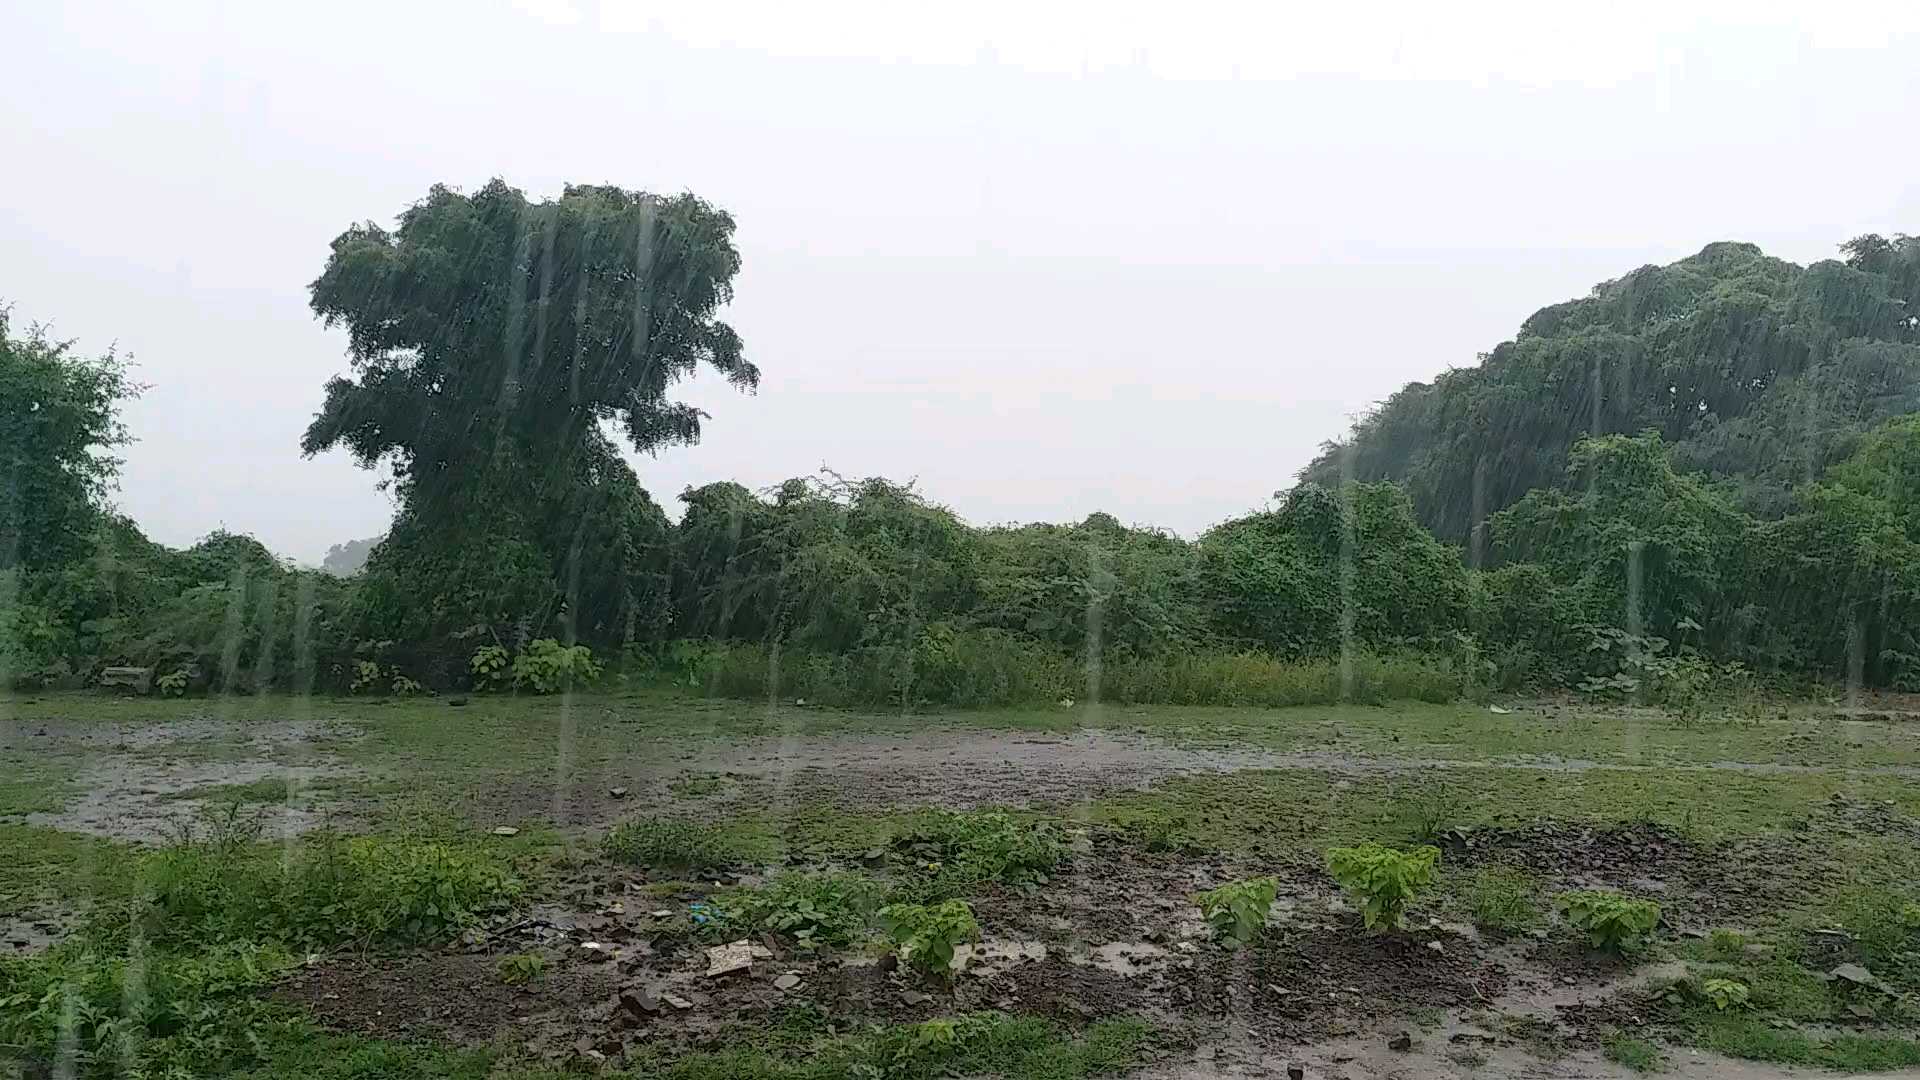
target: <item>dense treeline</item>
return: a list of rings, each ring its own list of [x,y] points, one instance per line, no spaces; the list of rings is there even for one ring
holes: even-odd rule
[[[697,438],[701,414],[666,398],[676,379],[705,364],[750,390],[758,376],[716,311],[738,266],[727,217],[696,199],[582,187],[540,204],[497,182],[471,196],[437,188],[389,232],[367,224],[343,234],[313,292],[315,312],[348,328],[354,377],[333,380],[304,444],[309,453],[337,445],[391,471],[402,509],[352,576],[292,568],[248,538],[217,533],[184,552],[153,545],[107,507],[125,369],[0,323],[0,448],[13,468],[0,508],[0,677],[12,685],[87,684],[108,664],[153,666],[171,689],[408,691],[506,682],[516,655],[549,665],[532,685],[564,683],[575,641],[631,677],[677,681],[724,693],[908,706],[1086,699],[1207,703],[1444,698],[1484,686],[1556,686],[1672,701],[1769,676],[1913,687],[1920,682],[1920,416],[1913,413],[1915,242],[1867,237],[1848,245],[1849,260],[1801,270],[1735,244],[1601,287],[1592,298],[1541,312],[1482,366],[1400,394],[1354,432],[1342,483],[1323,459],[1272,505],[1188,539],[1095,514],[1079,524],[975,528],[906,485],[823,473],[758,492],[727,482],[687,490],[675,525],[617,452],[614,431],[640,449]],[[1623,359],[1670,391],[1583,397]]]

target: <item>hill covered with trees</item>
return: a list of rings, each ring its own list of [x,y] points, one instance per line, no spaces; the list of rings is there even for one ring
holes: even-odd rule
[[[1343,479],[1397,481],[1405,486],[1421,522],[1449,543],[1466,543],[1477,527],[1536,488],[1562,485],[1575,443],[1587,436],[1657,432],[1681,471],[1699,471],[1726,488],[1745,510],[1777,518],[1793,507],[1793,491],[1857,448],[1868,431],[1886,419],[1920,410],[1920,238],[1867,235],[1841,245],[1845,258],[1800,266],[1767,256],[1751,244],[1717,243],[1666,267],[1647,266],[1595,287],[1589,296],[1543,308],[1472,367],[1450,370],[1429,383],[1411,383],[1388,398],[1302,471],[1301,480],[1334,487]]]

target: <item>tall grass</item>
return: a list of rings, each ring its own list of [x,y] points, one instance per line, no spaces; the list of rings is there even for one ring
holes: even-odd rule
[[[1459,699],[1469,688],[1457,668],[1443,660],[1418,656],[1354,655],[1345,665],[1338,658],[1287,660],[1252,652],[1188,651],[1148,657],[1108,658],[1091,675],[1080,659],[996,632],[954,634],[935,652],[874,647],[839,655],[754,644],[714,644],[679,651],[673,669],[654,672],[662,680],[722,697],[794,699],[843,707],[1004,707],[1087,700],[1091,692],[1114,704],[1144,704],[1272,707],[1343,703],[1378,704],[1396,700],[1443,702]]]

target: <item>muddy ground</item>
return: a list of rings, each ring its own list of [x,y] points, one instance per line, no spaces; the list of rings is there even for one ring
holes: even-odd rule
[[[443,951],[318,956],[276,992],[336,1028],[374,1036],[516,1046],[551,1062],[614,1061],[636,1044],[707,1048],[801,1006],[845,1024],[922,1019],[978,1008],[1042,1014],[1073,1025],[1108,1016],[1143,1016],[1169,1035],[1141,1075],[1161,1080],[1222,1076],[1414,1077],[1429,1076],[1625,1076],[1600,1054],[1601,1039],[1630,1013],[1636,989],[1674,973],[1662,964],[1604,964],[1560,938],[1484,936],[1457,918],[1422,920],[1405,937],[1368,936],[1314,857],[1197,850],[1145,851],[1138,838],[1074,812],[1118,792],[1151,792],[1172,779],[1271,769],[1323,776],[1484,777],[1501,768],[1577,772],[1602,765],[1582,756],[1429,756],[1409,740],[1404,753],[1194,744],[1109,728],[1036,732],[932,722],[913,732],[808,731],[804,714],[747,737],[655,733],[615,742],[593,726],[539,733],[540,756],[504,754],[498,764],[381,751],[379,724],[310,706],[294,716],[216,709],[162,723],[50,717],[0,719],[0,760],[65,770],[68,798],[22,817],[27,824],[123,840],[157,843],[227,797],[219,787],[279,777],[292,783],[286,801],[256,808],[271,831],[288,835],[323,824],[366,828],[412,789],[424,790],[479,829],[524,822],[552,825],[585,842],[626,816],[657,814],[715,819],[824,803],[850,811],[1000,805],[1069,810],[1076,850],[1046,889],[995,888],[974,902],[984,937],[950,988],[911,979],[865,950],[804,951],[767,939],[747,970],[709,977],[708,942],[688,936],[687,906],[700,893],[661,894],[642,872],[595,863],[577,871],[557,896],[499,919]],[[1659,824],[1550,821],[1462,831],[1443,839],[1444,865],[1464,871],[1495,864],[1525,869],[1553,888],[1608,887],[1659,898],[1673,935],[1748,924],[1816,886],[1808,838],[1844,831],[1920,841],[1920,821],[1894,801],[1838,797],[1805,807],[1803,833],[1759,833],[1708,845]],[[1260,945],[1233,955],[1208,942],[1189,898],[1196,891],[1255,873],[1275,873],[1282,885]],[[1854,768],[1783,760],[1603,764],[1689,778],[1708,802],[1721,775],[1840,776],[1908,781],[1920,766],[1882,758]],[[1782,1070],[1677,1049],[1669,1061],[1681,1076],[1777,1077]],[[1912,739],[1903,717],[1874,713],[1831,719],[1833,740]],[[26,948],[58,935],[58,909],[17,916],[9,925]],[[500,957],[531,952],[546,958],[545,974],[525,987],[502,982]]]

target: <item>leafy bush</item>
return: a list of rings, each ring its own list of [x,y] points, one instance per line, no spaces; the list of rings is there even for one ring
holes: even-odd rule
[[[475,688],[496,688],[511,681],[508,651],[498,644],[488,644],[477,649],[469,660],[469,671]]]
[[[615,861],[657,869],[675,871],[694,871],[721,868],[738,862],[742,856],[739,847],[721,829],[698,823],[666,818],[647,818],[624,823],[611,830],[603,842],[604,851]]]
[[[1747,984],[1735,980],[1723,978],[1707,978],[1701,984],[1701,995],[1718,1011],[1726,1011],[1730,1009],[1744,1007],[1750,1003],[1751,991]]]
[[[1489,866],[1476,871],[1468,884],[1465,895],[1466,903],[1479,927],[1504,933],[1518,933],[1537,925],[1542,920],[1536,879],[1524,871],[1504,866]]]
[[[1047,823],[1020,819],[998,811],[957,812],[935,811],[920,815],[894,833],[890,842],[895,853],[910,860],[910,868],[920,879],[919,893],[925,898],[947,897],[992,880],[1027,886],[1046,884],[1050,872],[1065,858],[1065,848],[1057,828]]]
[[[1405,908],[1432,885],[1439,850],[1427,845],[1405,853],[1372,842],[1354,847],[1335,847],[1327,852],[1328,869],[1335,880],[1361,904],[1361,912],[1366,928],[1375,931],[1403,926]]]
[[[879,917],[902,960],[924,974],[950,979],[953,972],[956,948],[961,944],[978,940],[979,928],[969,905],[963,900],[951,899],[933,905],[893,904],[881,909]]]
[[[1706,946],[1707,954],[1714,959],[1726,962],[1738,961],[1745,955],[1746,936],[1737,931],[1724,928],[1716,928],[1709,933]]]
[[[1268,876],[1224,885],[1196,896],[1195,901],[1207,923],[1214,940],[1230,944],[1237,949],[1253,941],[1264,927],[1270,907],[1277,891],[1277,880]]]
[[[189,669],[181,668],[156,677],[155,688],[163,696],[177,697],[184,695],[190,684],[192,676]]]
[[[553,693],[597,681],[604,669],[593,657],[591,649],[584,645],[563,646],[554,638],[541,638],[530,642],[512,662],[512,684],[542,694]]]
[[[526,952],[503,957],[497,967],[501,981],[508,985],[525,985],[539,980],[544,975],[547,965],[545,958],[537,953]]]
[[[1578,890],[1561,893],[1555,904],[1571,925],[1587,933],[1593,947],[1615,953],[1630,951],[1644,944],[1659,923],[1660,911],[1656,903],[1602,890]]]
[[[777,877],[765,887],[736,890],[715,898],[719,932],[731,936],[741,932],[768,932],[790,937],[800,948],[810,949],[820,945],[847,946],[869,925],[883,893],[880,884],[853,874],[788,874]]]

